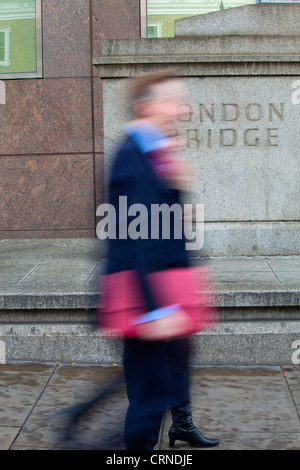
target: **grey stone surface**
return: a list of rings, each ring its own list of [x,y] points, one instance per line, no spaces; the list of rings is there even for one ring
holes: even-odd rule
[[[291,255],[300,253],[299,225],[300,215],[298,201],[300,197],[299,190],[300,168],[297,162],[300,145],[298,105],[292,102],[294,77],[229,77],[225,78],[209,77],[201,78],[191,77],[184,80],[189,91],[191,108],[187,107],[187,118],[181,124],[186,145],[183,151],[183,158],[189,161],[194,175],[194,186],[187,188],[194,192],[188,202],[205,205],[205,224],[203,254],[210,256],[244,256]],[[129,115],[126,103],[125,82],[108,78],[104,83],[105,170],[107,178],[116,147],[123,134],[121,128]]]
[[[262,77],[248,78],[227,78],[186,79],[185,83],[189,91],[190,101],[193,111],[187,118],[185,135],[187,142],[183,157],[191,159],[192,169],[196,176],[196,191],[199,195],[199,201],[206,205],[205,221],[249,221],[253,222],[288,221],[300,220],[299,206],[296,202],[300,197],[298,182],[300,178],[300,168],[297,162],[300,143],[298,107],[292,102],[292,88],[293,78]],[[261,238],[265,241],[271,232],[263,231]]]
[[[272,318],[261,318],[256,321],[250,319],[239,321],[221,321],[210,330],[198,333],[193,336],[193,365],[293,365],[293,343],[300,339],[299,313],[297,318],[293,320],[276,321]],[[88,327],[82,327],[73,324],[65,325],[59,322],[53,325],[46,323],[33,323],[29,325],[11,326],[9,322],[6,326],[0,325],[0,339],[5,342],[8,360],[14,360],[72,362],[89,362],[97,364],[108,364],[122,361],[122,340],[106,337],[93,331]]]
[[[20,428],[19,427],[15,427],[3,426],[0,425],[0,449],[1,451],[8,450],[16,438],[20,430]]]
[[[0,340],[4,341],[6,346],[6,354],[7,360],[46,361],[69,362],[89,362],[97,364],[107,364],[120,361],[122,354],[122,341],[114,338],[108,338],[100,334],[88,325],[86,327],[76,324],[66,324],[60,321],[53,324],[48,322],[44,323],[34,323],[15,326],[11,326],[8,321],[6,325],[0,325]]]
[[[9,365],[0,365],[0,378],[1,396],[0,419],[1,426],[15,427],[20,428],[23,424],[45,387],[49,377],[49,373],[53,370],[52,366],[47,365],[34,368],[25,366],[20,370]],[[9,428],[6,439],[10,436],[15,437]],[[4,429],[1,429],[1,433],[5,436]]]
[[[103,257],[103,244],[96,238],[86,239],[86,242],[79,238],[69,238],[41,239],[4,239],[0,241],[0,253],[1,267],[11,263],[13,261],[16,266],[22,266],[28,263],[29,260],[37,265],[58,260],[61,262],[66,261],[73,261],[86,263],[89,261],[96,262]]]
[[[200,36],[196,38],[189,37],[147,39],[126,39],[122,40],[114,39],[102,41],[102,56],[93,59],[93,64],[97,67],[99,77],[103,79],[131,77],[143,73],[163,69],[169,66],[176,66],[178,76],[184,77],[223,76],[258,76],[273,75],[286,76],[300,75],[300,59],[299,50],[300,32],[297,36],[270,36],[266,35],[256,36]]]
[[[205,222],[231,222],[246,221],[250,225],[245,234],[251,238],[256,227],[249,222],[299,221],[300,215],[298,201],[300,197],[299,189],[300,171],[298,163],[298,155],[300,144],[298,107],[292,101],[292,88],[293,78],[262,77],[250,78],[213,78],[186,78],[185,83],[189,92],[190,113],[182,125],[186,128],[182,131],[187,143],[182,156],[190,161],[195,179],[194,186],[186,189],[196,190],[193,202],[205,205]],[[113,151],[123,134],[121,127],[128,118],[126,111],[126,98],[122,82],[106,80],[103,87],[108,100],[104,99],[104,117],[106,160],[105,165],[109,165]],[[285,224],[264,225],[262,222],[257,235],[257,244],[271,245],[268,241],[274,232],[286,229]],[[223,225],[223,232],[225,236],[232,226]],[[233,227],[233,231],[242,231],[243,226]],[[295,237],[294,244],[298,242],[300,237]],[[294,223],[294,233],[299,226]]]
[[[253,5],[247,5],[196,16],[181,19],[175,21],[175,36],[196,36],[203,35],[207,36],[224,35],[261,35],[262,33],[266,35],[299,35],[300,13],[300,9],[298,4],[255,4]]]
[[[198,62],[202,63],[209,62],[222,62],[225,76],[228,69],[223,62],[235,62],[238,57],[241,62],[253,62],[262,61],[269,62],[271,58],[284,63],[288,57],[297,62],[299,61],[299,50],[298,46],[300,33],[293,36],[269,36],[262,30],[260,35],[251,36],[247,35],[238,35],[226,36],[219,34],[210,37],[206,36],[145,39],[103,39],[102,44],[102,56],[93,58],[93,64],[97,67],[99,78],[116,78],[129,76],[135,73],[134,67],[126,69],[121,65],[143,65],[146,71],[146,66],[152,64],[165,65],[174,63],[178,65],[177,74],[187,76],[191,73],[191,69],[184,70],[187,64],[194,62],[195,68]],[[119,73],[116,66],[114,75],[109,74],[114,64],[119,66]]]
[[[0,377],[1,385],[11,397],[8,401],[6,395],[0,394],[0,409],[5,411],[0,413],[1,450],[54,450],[75,448],[86,450],[103,449],[115,451],[124,449],[123,436],[124,419],[128,404],[125,388],[123,383],[116,387],[106,400],[102,401],[83,418],[76,429],[76,437],[72,443],[66,443],[62,438],[68,422],[68,414],[56,414],[72,406],[93,398],[95,394],[121,373],[119,365],[103,367],[90,364],[12,363],[0,366]],[[207,436],[220,438],[220,445],[213,450],[299,450],[300,446],[299,400],[300,372],[298,367],[234,367],[191,367],[191,398],[194,424]],[[168,450],[168,431],[171,421],[168,411],[162,422],[160,438],[155,450]],[[176,441],[174,452],[193,449],[180,441]],[[27,397],[33,396],[24,406],[23,386]],[[19,423],[11,427],[10,423]]]
[[[59,448],[70,448],[72,444],[64,443],[61,438],[64,427],[67,423],[68,416],[52,416],[57,412],[75,404],[87,401],[92,398],[96,393],[121,372],[119,367],[76,366],[75,364],[58,366],[47,388],[36,406],[25,427],[15,442],[13,448],[38,448],[43,447],[52,449]],[[93,410],[91,416],[86,417],[78,428],[79,433],[89,447],[111,448],[114,443],[113,436],[118,437],[118,442],[123,445],[122,433],[124,424],[124,418],[128,403],[123,383],[111,394],[109,402],[106,400]]]
[[[251,321],[219,323],[210,331],[195,334],[193,337],[193,351],[194,349],[193,362],[196,365],[224,365],[229,364],[238,366],[249,365],[278,365],[283,364],[292,365],[294,349],[292,347],[293,343],[300,338],[299,320],[293,322],[291,321],[279,322],[262,320],[255,322]]]
[[[253,223],[252,221],[246,222],[208,222],[204,224],[204,242],[203,247],[199,253],[203,256],[222,257],[239,256],[279,256],[299,255],[299,221],[277,221],[259,222]],[[263,202],[261,200],[261,207],[262,208]]]
[[[44,318],[54,313],[58,308],[62,310],[62,315],[70,315],[81,310],[80,315],[84,315],[84,309],[92,309],[97,307],[98,297],[98,280],[105,267],[105,252],[100,250],[102,242],[96,239],[73,239],[63,240],[57,239],[47,240],[43,239],[33,240],[34,250],[28,240],[13,240],[4,240],[0,245],[0,260],[5,259],[5,264],[0,266],[0,274],[9,268],[14,275],[15,283],[9,277],[3,276],[0,293],[3,300],[2,309],[11,310],[19,315],[33,311],[31,315],[35,315],[34,310],[41,312],[45,309]],[[221,307],[238,306],[255,306],[259,300],[259,306],[287,306],[298,305],[299,301],[298,292],[300,284],[296,274],[300,272],[299,256],[281,256],[277,257],[203,258],[192,258],[195,263],[205,262],[211,266],[216,283]],[[288,277],[284,280],[280,281],[280,275],[284,273]],[[22,281],[18,276],[20,265],[22,269]],[[42,273],[41,279],[37,273]],[[230,303],[235,296],[235,302]],[[64,249],[60,250],[63,243]],[[73,259],[78,255],[78,260]]]
[[[219,436],[221,444],[216,450],[247,450],[251,449],[264,450],[268,449],[275,450],[293,449],[298,450],[300,446],[299,419],[290,395],[289,389],[283,378],[276,370],[264,372],[250,369],[209,371],[199,375],[197,368],[192,380],[193,386],[192,390],[193,420],[206,436],[211,437]],[[168,414],[165,422],[161,449],[168,450],[168,430],[171,423],[170,413]],[[183,442],[177,441],[175,450],[190,449]],[[281,403],[278,407],[274,403]]]

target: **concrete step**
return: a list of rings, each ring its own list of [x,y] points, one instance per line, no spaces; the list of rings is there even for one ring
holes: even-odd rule
[[[122,359],[122,340],[104,337],[95,329],[96,311],[98,299],[98,279],[104,264],[104,247],[98,239],[35,239],[31,240],[0,240],[0,340],[7,360],[18,360],[109,364],[120,363]],[[219,310],[219,321],[212,329],[193,335],[194,352],[192,361],[196,365],[295,365],[300,357],[296,350],[300,348],[300,256],[216,259],[204,260],[212,267]]]

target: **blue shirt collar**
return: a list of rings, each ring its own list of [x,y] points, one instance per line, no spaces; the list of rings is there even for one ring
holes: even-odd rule
[[[165,134],[158,128],[152,124],[148,122],[144,121],[137,121],[137,122],[126,124],[123,128],[135,141],[138,146],[143,153],[146,153],[157,149],[162,148],[167,146],[167,138]]]

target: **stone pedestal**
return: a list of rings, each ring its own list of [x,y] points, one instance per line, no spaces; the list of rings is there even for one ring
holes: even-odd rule
[[[197,182],[193,202],[205,205],[205,230],[204,245],[199,254],[205,256],[255,256],[294,255],[300,253],[299,221],[300,217],[300,53],[300,35],[287,34],[286,28],[282,30],[284,34],[279,36],[275,21],[273,30],[270,17],[272,11],[283,16],[288,10],[290,17],[299,17],[299,5],[278,5],[260,10],[261,4],[252,9],[242,7],[183,20],[183,25],[190,21],[193,34],[199,33],[197,37],[178,37],[167,39],[112,40],[103,41],[103,56],[93,61],[103,82],[104,143],[106,167],[111,160],[114,147],[121,135],[120,127],[129,117],[125,93],[125,78],[173,65],[177,67],[177,75],[183,77],[190,94],[190,99],[186,106],[186,116],[182,123],[187,144],[182,157],[190,159]],[[240,29],[237,36],[234,26],[244,11],[250,27],[260,12],[268,11],[267,34],[261,29],[261,35],[252,35],[244,25],[245,35]],[[198,25],[211,24],[208,20],[219,19],[223,13],[224,20],[220,35],[206,35]],[[177,23],[177,31],[186,32],[186,27],[180,27],[180,19]]]

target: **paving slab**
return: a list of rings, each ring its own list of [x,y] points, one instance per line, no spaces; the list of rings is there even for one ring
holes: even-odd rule
[[[24,279],[38,266],[28,262],[24,265],[17,265],[17,266],[10,262],[10,264],[7,263],[3,264],[1,259],[0,286],[6,289],[10,287],[18,286],[22,281]]]
[[[59,277],[60,283],[63,282],[64,286],[72,284],[75,286],[84,285],[93,271],[94,271],[97,266],[97,262],[90,260],[74,260],[70,259],[65,261],[59,260],[51,263],[39,264],[35,270],[19,283],[19,285],[26,286],[30,285],[34,287],[43,288],[53,284],[57,285],[58,281],[57,276],[61,273]]]
[[[0,242],[0,260],[13,260],[17,264],[35,261],[36,264],[43,263],[51,263],[58,258],[67,260],[71,259],[76,260],[88,259],[93,260],[103,257],[103,244],[99,239],[95,238],[84,239],[80,238],[62,239],[57,238],[53,239],[5,239]]]
[[[0,451],[9,450],[9,449],[13,443],[17,436],[21,428],[15,426],[11,427],[7,426],[0,426]]]
[[[58,414],[73,405],[88,401],[94,397],[106,384],[120,373],[120,367],[101,367],[89,366],[66,365],[58,367],[46,390],[33,411],[14,444],[14,448],[44,448],[53,449],[79,447],[106,449],[115,446],[120,449],[123,445],[123,430],[125,415],[128,404],[124,383],[112,392],[109,399],[102,402],[91,411],[79,424],[76,428],[76,433],[73,442],[67,442],[63,440],[65,430],[68,426],[69,414]]]
[[[267,259],[251,258],[243,258],[225,259],[215,258],[213,259],[207,259],[208,263],[212,266],[214,271],[218,273],[219,272],[238,272],[236,273],[245,272],[273,272],[269,264]]]
[[[300,368],[298,365],[298,368],[294,367],[295,368],[285,368],[285,374],[287,381],[288,386],[290,391],[293,398],[294,403],[297,408],[298,414],[300,417]]]
[[[36,367],[20,366],[13,366],[0,364],[0,383],[1,395],[0,418],[0,426],[22,426],[45,388],[49,377],[53,370],[53,366]]]
[[[192,383],[193,422],[208,437],[219,437],[221,444],[216,450],[267,450],[300,449],[300,438],[299,417],[291,396],[280,369],[220,369],[216,368],[209,371],[193,370]],[[162,449],[168,449],[168,438],[167,433],[172,420],[169,413],[166,419],[162,445]],[[178,440],[174,449],[186,449],[190,447]]]
[[[90,364],[47,364],[26,362],[28,363],[11,363],[0,366],[0,384],[5,393],[0,395],[0,428],[1,450],[42,450],[79,449],[90,450],[99,449],[119,451],[124,450],[123,433],[124,421],[128,403],[124,384],[122,381],[107,398],[93,408],[80,422],[73,440],[68,442],[63,440],[63,433],[68,423],[68,414],[56,414],[71,406],[89,400],[100,390],[123,372],[120,364],[105,366]],[[210,450],[300,450],[300,367],[191,367],[191,390],[193,421],[205,436],[220,438],[220,446]],[[162,423],[161,434],[156,450],[168,450],[168,430],[171,423],[169,410]],[[176,440],[174,452],[193,449],[185,443]]]

